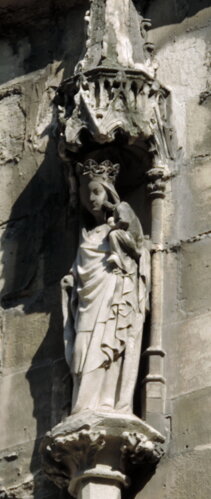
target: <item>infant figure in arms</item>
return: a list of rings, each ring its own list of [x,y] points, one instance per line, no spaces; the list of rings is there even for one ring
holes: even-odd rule
[[[129,413],[133,414],[133,398],[139,367],[143,328],[149,300],[150,280],[150,255],[145,242],[141,225],[138,218],[128,203],[121,201],[114,186],[120,166],[107,160],[99,164],[93,160],[87,160],[84,164],[78,163],[77,170],[79,181],[80,202],[83,210],[91,215],[92,227],[84,226],[81,231],[77,254],[69,274],[62,279],[62,297],[64,329],[65,356],[73,378],[72,414],[86,410]]]

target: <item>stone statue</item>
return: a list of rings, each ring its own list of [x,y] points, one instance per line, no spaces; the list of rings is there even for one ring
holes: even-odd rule
[[[65,356],[73,377],[72,414],[87,409],[133,413],[133,397],[138,371],[145,314],[148,307],[150,280],[150,257],[139,220],[128,203],[121,202],[114,185],[120,165],[113,165],[109,160],[99,164],[93,160],[88,160],[83,164],[77,164],[77,172],[79,180],[80,203],[84,214],[91,217],[92,225],[87,224],[82,228],[77,255],[69,274],[62,279]]]

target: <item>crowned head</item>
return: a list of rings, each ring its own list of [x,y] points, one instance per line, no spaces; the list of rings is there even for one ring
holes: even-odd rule
[[[105,207],[109,205],[115,206],[119,201],[119,197],[115,189],[114,184],[120,169],[120,164],[114,164],[108,160],[98,163],[94,160],[90,159],[83,163],[77,163],[77,173],[80,183],[80,187],[79,191],[81,204],[85,208],[92,214],[97,222],[100,223],[105,219]]]
[[[89,159],[83,163],[77,163],[76,171],[80,179],[80,183],[83,183],[85,181],[97,180],[100,181],[100,180],[108,183],[115,184],[116,179],[118,175],[120,169],[120,165],[118,163],[114,164],[109,160],[106,160],[100,163],[99,163],[92,159]]]

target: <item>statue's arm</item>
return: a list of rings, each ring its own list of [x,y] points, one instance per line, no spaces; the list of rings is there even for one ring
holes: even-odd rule
[[[122,249],[134,259],[138,261],[140,257],[140,253],[143,243],[143,233],[141,225],[139,220],[135,213],[129,204],[125,202],[121,202],[116,207],[113,213],[113,217],[111,217],[108,221],[111,228],[110,235],[110,240],[113,247],[112,239],[117,239]]]
[[[62,303],[63,323],[63,332],[64,342],[65,358],[68,365],[71,366],[71,361],[74,342],[75,334],[74,325],[73,308],[71,305],[71,300],[72,302],[75,287],[74,278],[72,270],[68,275],[64,276],[61,282]]]
[[[139,220],[131,206],[128,203],[123,201],[118,204],[115,208],[113,213],[113,217],[114,229],[122,229],[126,231],[128,231],[132,233],[134,238],[137,239],[141,237],[142,239],[143,237],[143,233],[141,225]]]

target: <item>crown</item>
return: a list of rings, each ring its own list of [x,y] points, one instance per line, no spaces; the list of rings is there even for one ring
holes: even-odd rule
[[[83,163],[77,163],[76,170],[77,174],[80,176],[86,176],[90,178],[91,179],[100,177],[102,179],[109,182],[114,184],[118,175],[120,169],[120,165],[118,163],[114,164],[109,160],[106,160],[100,163],[98,163],[94,160],[93,159],[89,159]]]

